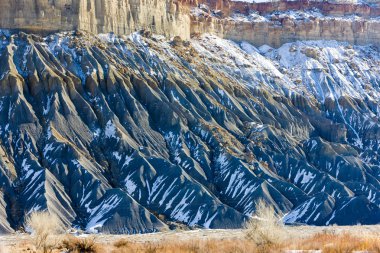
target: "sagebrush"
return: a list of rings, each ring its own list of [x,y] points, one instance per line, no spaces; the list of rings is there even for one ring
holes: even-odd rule
[[[285,240],[286,235],[285,228],[281,220],[282,216],[280,213],[276,213],[273,206],[268,204],[264,200],[259,200],[256,204],[256,210],[253,216],[246,224],[246,235],[248,239],[253,241],[257,246],[264,248],[268,248],[281,243]]]
[[[57,216],[46,211],[40,212],[33,212],[26,216],[25,221],[25,225],[26,229],[31,231],[33,239],[33,243],[37,251],[45,253],[51,252],[55,248],[59,241],[59,236],[65,230],[63,225]]]

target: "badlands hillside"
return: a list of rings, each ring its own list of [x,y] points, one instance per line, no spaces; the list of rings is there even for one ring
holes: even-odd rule
[[[378,42],[380,38],[380,9],[376,2],[324,2],[304,1],[263,3],[223,1],[196,2],[146,1],[74,1],[0,1],[0,116],[0,233],[8,233],[20,229],[24,223],[24,217],[32,212],[46,210],[58,216],[66,225],[92,232],[139,233],[172,229],[184,226],[202,228],[241,228],[255,211],[255,203],[261,198],[283,214],[285,224],[337,225],[380,224],[380,52]]]

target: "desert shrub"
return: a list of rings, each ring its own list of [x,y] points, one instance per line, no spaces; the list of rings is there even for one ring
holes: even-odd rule
[[[33,212],[26,216],[25,220],[25,224],[24,224],[27,229],[31,230],[33,238],[33,243],[37,251],[45,253],[50,252],[57,246],[58,242],[58,235],[65,231],[63,225],[57,216],[46,211],[42,212]]]
[[[281,214],[277,214],[272,206],[261,200],[256,203],[256,211],[254,215],[246,224],[246,234],[247,238],[251,240],[258,246],[265,251],[272,247],[281,243],[284,239],[286,234],[284,226],[281,220]]]
[[[114,244],[114,246],[117,248],[125,248],[129,247],[130,243],[128,240],[124,239],[121,239],[117,241]]]
[[[61,246],[62,249],[65,249],[69,252],[74,253],[91,253],[102,252],[96,242],[96,240],[94,236],[80,238],[72,236],[68,236],[62,241]]]
[[[142,252],[147,253],[155,253],[162,252],[164,248],[167,245],[160,245],[156,243],[149,243],[144,246],[144,251]]]
[[[116,241],[113,245],[116,249],[111,252],[113,253],[131,253],[136,252],[136,245],[131,243],[128,240],[124,239],[120,239]]]

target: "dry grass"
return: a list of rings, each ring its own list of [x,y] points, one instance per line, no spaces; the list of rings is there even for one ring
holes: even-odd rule
[[[125,240],[121,240],[114,243],[115,250],[111,253],[124,253],[128,252],[145,253],[213,253],[240,253],[253,252],[251,253],[259,252],[255,244],[248,240],[204,240],[182,241],[174,242],[176,241],[168,241],[166,240],[154,243],[155,242],[143,243],[137,243],[131,242],[125,243]]]
[[[246,227],[246,237],[254,242],[262,252],[267,252],[274,248],[278,247],[284,241],[286,237],[286,233],[285,228],[281,220],[281,214],[277,214],[272,206],[268,205],[267,203],[260,199],[256,204],[256,208],[255,215],[247,222]]]
[[[34,212],[25,217],[25,227],[32,230],[33,243],[35,247],[37,252],[41,252],[46,253],[51,252],[57,245],[59,241],[59,235],[64,231],[64,227],[57,216],[49,213],[50,212]]]
[[[270,253],[285,252],[291,252],[291,250],[297,250],[307,252],[310,250],[319,250],[323,253],[345,253],[358,251],[367,252],[380,252],[380,238],[372,235],[359,236],[346,233],[318,233],[304,238],[298,237],[294,237],[266,248],[256,244],[251,240],[243,236],[241,238],[225,239],[202,237],[198,237],[194,234],[193,238],[173,237],[162,237],[161,240],[133,241],[130,236],[112,240],[109,236],[107,241],[101,241],[101,236],[89,237],[80,237],[68,236],[63,239],[60,247],[53,250],[54,253],[68,252],[77,253],[81,252],[104,253],[259,253],[266,252]],[[26,244],[23,249],[3,251],[5,253],[28,252],[34,252],[25,250],[28,245]]]
[[[325,253],[340,253],[360,251],[365,252],[380,252],[380,237],[362,237],[354,236],[350,234],[346,233],[341,234],[327,233],[318,233],[311,237],[301,240],[297,240],[284,247],[289,250],[291,249],[308,250],[319,250]]]
[[[6,244],[0,241],[0,253],[16,253],[20,252],[27,253],[45,252],[60,253],[77,253],[81,252],[86,253],[264,253],[291,252],[295,250],[308,252],[317,250],[322,253],[365,252],[380,252],[380,231],[375,227],[328,227],[324,228],[310,227],[284,227],[279,220],[279,215],[276,215],[272,207],[259,202],[257,208],[254,219],[247,223],[247,230],[208,230],[158,233],[158,234],[126,236],[98,235],[83,237],[77,237],[69,235],[58,235],[61,231],[59,224],[55,222],[56,218],[46,213],[40,213],[29,215],[26,225],[35,232],[31,235],[13,235],[11,241],[8,236]]]
[[[284,241],[283,243],[264,247],[257,245],[250,240],[246,239],[230,240],[205,240],[183,241],[176,242],[174,241],[167,241],[143,243],[129,242],[125,240],[118,241],[114,243],[114,249],[111,253],[125,253],[129,252],[142,253],[238,253],[287,252],[293,250],[306,251],[304,252],[319,250],[323,253],[346,253],[358,251],[365,252],[380,252],[380,238],[359,238],[348,234],[338,235],[318,234],[309,238],[301,239],[295,242],[289,241]]]
[[[95,236],[80,238],[72,236],[67,236],[62,242],[59,248],[65,252],[80,253],[92,253],[103,252],[103,250],[101,246],[97,243],[96,244],[96,240]]]
[[[114,244],[115,247],[119,249],[122,248],[126,248],[130,245],[130,241],[129,241],[125,239],[121,239],[117,241]]]

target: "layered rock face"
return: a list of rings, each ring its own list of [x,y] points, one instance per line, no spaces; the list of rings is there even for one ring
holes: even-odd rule
[[[296,10],[301,11],[309,9],[319,9],[324,15],[335,16],[342,16],[356,14],[365,17],[375,17],[379,16],[380,12],[379,0],[367,1],[354,1],[346,0],[330,1],[308,0],[287,1],[285,0],[263,1],[247,0],[233,0],[229,1],[223,0],[198,0],[197,3],[206,5],[213,10],[218,10],[222,11],[222,16],[227,17],[236,12],[248,15],[252,12],[256,12],[260,14],[267,14],[273,12],[281,12],[291,10]]]
[[[102,0],[90,0],[86,1],[80,1],[79,12],[78,28],[83,30],[92,32],[96,34],[100,33],[113,32],[119,34],[127,34],[144,29],[146,29],[157,34],[161,34],[169,37],[177,35],[187,39],[190,38],[190,24],[189,9],[187,5],[180,4],[178,1],[168,0],[123,0],[125,1],[115,0],[110,1]]]
[[[273,47],[279,47],[285,43],[292,42],[299,40],[335,40],[358,45],[365,45],[370,44],[379,45],[380,37],[380,20],[376,18],[364,18],[357,16],[339,16],[341,17],[326,16],[317,9],[302,11],[291,11],[275,12],[266,15],[253,13],[246,15],[238,14],[234,14],[230,17],[224,17],[213,16],[201,10],[193,11],[192,19],[191,32],[195,34],[211,33],[227,39],[238,41],[247,41],[257,46],[265,45],[269,45]]]
[[[79,29],[97,34],[111,32],[118,34],[126,34],[143,29],[169,37],[178,35],[187,40],[193,33],[212,33],[227,39],[239,41],[246,40],[255,45],[261,45],[266,44],[277,47],[285,43],[298,40],[333,39],[340,41],[347,41],[354,44],[378,44],[380,37],[379,29],[380,21],[373,18],[380,14],[380,8],[361,4],[343,3],[324,3],[316,1],[299,1],[251,4],[242,1],[196,1],[150,0],[146,1],[138,0],[114,0],[110,1],[102,0],[92,0],[30,1],[1,1],[0,6],[0,27],[5,28],[31,30],[35,32]],[[275,11],[298,10],[302,11],[317,8],[324,15],[330,15],[337,16],[337,18],[324,18],[319,16],[306,19],[289,16],[277,17],[271,17],[268,22],[250,18],[252,11],[257,11],[261,16]],[[190,15],[190,8],[195,8],[200,3],[206,3],[213,10],[221,10],[221,14],[214,16],[209,13],[202,15]],[[343,15],[357,14],[366,19],[358,19],[342,18]],[[231,18],[237,12],[246,16],[243,20]]]
[[[35,1],[29,0],[16,0],[12,1],[0,1],[0,28],[25,29],[36,31],[47,31],[70,30],[75,28],[78,21],[77,11],[75,4],[74,5],[75,0],[46,1],[39,0]]]
[[[277,47],[285,43],[298,40],[333,39],[340,41],[347,41],[354,44],[378,44],[380,40],[379,25],[380,21],[375,18],[380,15],[380,8],[375,5],[371,6],[366,4],[311,1],[285,1],[254,3],[250,3],[243,1],[205,1],[141,0],[70,0],[50,1],[19,0],[15,1],[0,1],[0,28],[29,30],[35,32],[46,32],[79,29],[97,34],[111,32],[118,34],[129,34],[143,29],[170,37],[178,35],[188,40],[193,33],[212,33],[227,39],[239,41],[246,40],[255,45],[261,45],[266,44]],[[262,16],[275,12],[285,12],[289,10],[303,11],[316,9],[329,18],[318,16],[310,18],[296,18],[289,16],[278,17],[273,16],[266,22],[250,18],[253,11]],[[208,12],[203,15],[190,15],[190,9],[196,9],[200,3],[206,4],[213,12],[217,11],[218,15],[212,15]],[[236,13],[246,16],[245,18],[233,19]],[[362,18],[343,18],[347,15],[357,15]]]
[[[45,32],[79,29],[97,34],[99,33],[114,32],[120,34],[129,34],[137,30],[148,29],[155,33],[170,36],[180,35],[185,38],[189,38],[190,34],[190,21],[188,7],[171,0],[122,0],[62,0],[56,1],[12,0],[12,1],[0,1],[0,28],[29,30],[35,32]]]
[[[117,233],[140,233],[174,228],[180,224],[192,227],[213,228],[239,228],[255,210],[255,201],[263,199],[285,214],[284,221],[291,224],[304,223],[318,225],[375,224],[380,222],[380,170],[379,166],[380,136],[379,112],[380,52],[374,47],[353,47],[348,44],[333,42],[300,42],[284,45],[276,50],[266,46],[258,49],[247,43],[238,44],[212,36],[201,36],[184,42],[179,39],[168,41],[159,36],[148,38],[135,33],[127,37],[108,35],[97,36],[62,33],[43,38],[20,33],[12,34],[4,33],[0,46],[0,206],[1,232],[10,232],[22,226],[24,214],[39,210],[47,210],[58,215],[65,224],[87,230]]]

